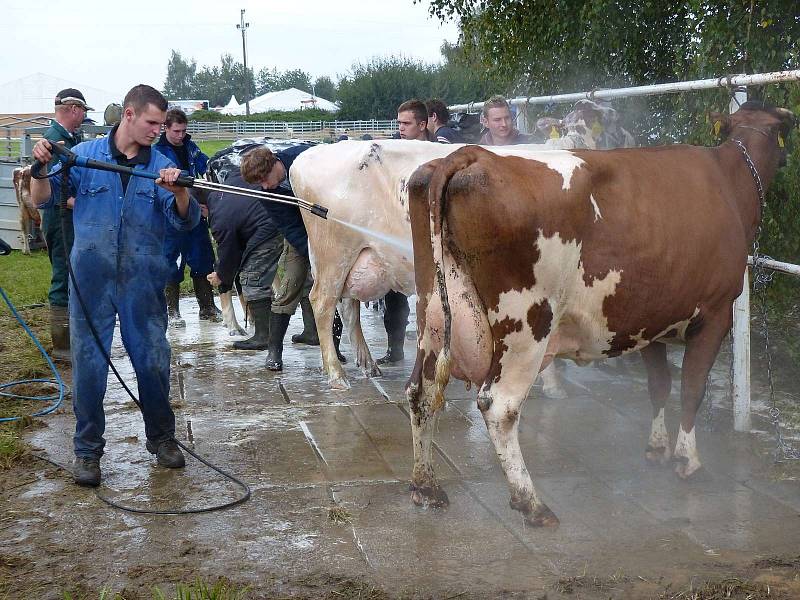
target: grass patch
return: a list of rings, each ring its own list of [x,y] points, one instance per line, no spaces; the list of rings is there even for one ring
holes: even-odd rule
[[[19,461],[27,452],[27,447],[20,437],[19,433],[20,429],[13,423],[5,423],[0,425],[0,472],[10,469],[12,465]]]
[[[211,157],[219,151],[232,145],[233,141],[229,140],[206,140],[204,141],[197,141],[197,143],[202,152]]]
[[[697,588],[692,587],[688,589],[677,592],[666,591],[659,596],[659,600],[764,600],[776,598],[769,585],[762,583],[756,583],[736,578],[729,578],[715,582],[706,582]]]
[[[348,524],[352,522],[352,517],[351,513],[344,508],[340,506],[333,506],[328,509],[328,520],[337,525],[342,524]]]

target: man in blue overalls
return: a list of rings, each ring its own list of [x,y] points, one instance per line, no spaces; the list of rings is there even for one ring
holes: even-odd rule
[[[212,286],[206,278],[214,269],[215,258],[210,238],[208,222],[204,214],[199,224],[190,231],[167,230],[165,244],[165,252],[171,271],[165,290],[170,325],[180,327],[185,325],[179,310],[179,285],[183,281],[185,267],[188,262],[199,309],[199,319],[221,322],[221,313],[214,303]],[[167,111],[164,131],[154,147],[192,177],[198,177],[206,173],[208,158],[186,132],[188,123],[187,115],[179,108],[172,108]],[[201,212],[205,206],[201,204]]]
[[[68,194],[74,197],[74,243],[70,258],[75,280],[70,282],[70,316],[73,375],[73,408],[76,417],[74,479],[79,485],[98,486],[101,478],[99,463],[104,447],[105,416],[103,407],[108,371],[107,359],[118,314],[122,341],[135,369],[147,440],[146,447],[163,467],[181,468],[186,462],[174,439],[175,419],[169,400],[170,348],[165,335],[167,324],[164,289],[169,269],[163,250],[166,228],[190,230],[200,221],[200,208],[187,189],[172,185],[181,173],[166,157],[151,148],[165,120],[167,102],[159,92],[148,85],[137,85],[125,96],[122,120],[106,137],[79,144],[72,149],[77,155],[161,174],[159,181],[86,168],[71,168]],[[60,198],[61,179],[31,180],[32,200],[38,205],[50,206]],[[33,149],[33,158],[45,165],[52,158],[50,142],[41,139]],[[100,348],[90,331],[90,322],[100,338]]]

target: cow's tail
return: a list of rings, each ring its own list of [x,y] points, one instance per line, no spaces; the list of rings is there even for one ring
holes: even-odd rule
[[[433,404],[431,408],[434,412],[444,405],[444,390],[449,381],[452,365],[452,359],[450,351],[452,324],[452,315],[447,291],[444,258],[444,238],[446,231],[444,220],[447,187],[454,175],[460,171],[467,168],[478,160],[480,153],[486,151],[476,146],[467,146],[446,157],[435,170],[428,189],[428,196],[431,221],[431,239],[435,268],[436,281],[441,301],[444,319],[444,334],[443,347],[437,358],[434,379],[435,384]]]

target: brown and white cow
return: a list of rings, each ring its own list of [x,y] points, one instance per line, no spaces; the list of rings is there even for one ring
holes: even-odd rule
[[[41,218],[39,212],[31,201],[30,183],[31,179],[30,171],[30,167],[18,167],[13,170],[12,179],[18,205],[21,236],[22,250],[23,254],[30,254],[29,234],[31,230],[32,225],[41,226]]]
[[[320,145],[301,154],[294,162],[290,174],[293,189],[298,196],[330,208],[328,221],[305,213],[303,217],[309,234],[309,244],[315,283],[311,295],[320,336],[323,364],[332,388],[349,388],[344,370],[336,356],[329,332],[337,300],[343,299],[340,312],[349,332],[358,365],[370,376],[381,375],[364,338],[360,323],[359,302],[378,299],[391,289],[409,295],[415,292],[406,183],[416,168],[427,161],[448,155],[462,146],[403,140],[385,140],[378,142],[346,141],[331,145]],[[497,153],[513,155],[532,151],[595,146],[591,134],[580,116],[576,116],[564,130],[564,135],[543,144],[495,147]],[[553,371],[543,373],[545,390],[552,397],[563,396]],[[355,228],[334,221],[338,218]]]
[[[664,341],[675,339],[685,342],[681,390],[682,416],[674,452],[677,474],[686,479],[701,466],[695,443],[695,419],[709,371],[731,323],[733,300],[740,294],[748,252],[761,218],[760,189],[766,190],[784,156],[783,140],[795,119],[786,109],[763,109],[758,103],[746,103],[735,115],[722,117],[729,140],[714,149],[682,145],[653,148],[600,151],[577,150],[508,157],[472,145],[421,167],[409,181],[409,199],[416,271],[418,352],[407,390],[412,416],[414,459],[411,500],[420,505],[435,505],[448,502],[434,476],[431,458],[432,438],[448,375],[476,384],[478,404],[511,489],[511,504],[534,526],[557,525],[558,519],[537,495],[520,450],[518,435],[519,413],[536,375],[555,355],[583,362],[641,350],[647,369],[654,416],[646,456],[649,461],[665,464],[672,455],[663,409],[671,384]]]

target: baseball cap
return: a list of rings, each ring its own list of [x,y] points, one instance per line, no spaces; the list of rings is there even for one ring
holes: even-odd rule
[[[55,106],[73,104],[79,106],[87,111],[94,110],[92,107],[88,106],[83,95],[79,90],[72,88],[69,88],[59,91],[55,98]]]

